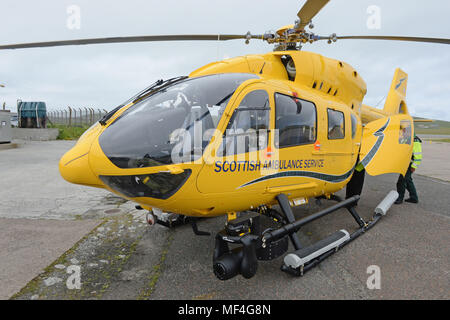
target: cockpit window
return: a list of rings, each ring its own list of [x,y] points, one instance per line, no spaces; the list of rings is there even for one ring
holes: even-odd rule
[[[269,95],[265,90],[256,90],[247,94],[235,110],[224,134],[222,142],[217,152],[217,156],[224,156],[240,154],[261,150],[267,147],[267,131],[269,127],[270,108]]]
[[[345,119],[344,114],[343,112],[331,109],[328,109],[328,139],[331,140],[344,139],[345,137]]]
[[[119,168],[135,168],[156,166],[175,163],[192,161],[198,159],[209,142],[211,135],[211,131],[215,130],[224,111],[230,99],[238,87],[247,80],[259,78],[253,74],[221,74],[181,80],[172,85],[166,86],[135,104],[127,110],[103,132],[99,139],[100,146],[107,157]]]
[[[275,94],[276,112],[275,128],[279,131],[279,139],[275,143],[276,147],[281,148],[291,147],[301,145],[312,144],[316,141],[317,123],[317,113],[315,105],[311,102],[294,97],[277,93]]]

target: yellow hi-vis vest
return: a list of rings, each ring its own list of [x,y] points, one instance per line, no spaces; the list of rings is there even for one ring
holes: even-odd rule
[[[417,138],[414,139],[413,149],[413,153],[411,163],[411,167],[415,169],[417,169],[420,164],[421,164],[422,158],[422,149],[421,140]]]

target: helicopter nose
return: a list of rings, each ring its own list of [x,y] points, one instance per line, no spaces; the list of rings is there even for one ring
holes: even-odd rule
[[[60,173],[63,178],[67,181],[71,183],[89,186],[102,188],[103,184],[93,172],[89,164],[89,149],[81,148],[76,146],[70,150],[60,159],[59,166]]]

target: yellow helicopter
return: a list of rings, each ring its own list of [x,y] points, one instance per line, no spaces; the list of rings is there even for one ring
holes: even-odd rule
[[[115,109],[84,133],[75,146],[62,157],[59,164],[61,175],[71,183],[106,189],[138,204],[137,208],[149,210],[148,220],[171,227],[191,221],[195,234],[208,234],[197,229],[196,219],[228,215],[225,229],[217,233],[213,262],[214,274],[223,281],[239,274],[249,279],[256,274],[258,260],[271,260],[286,254],[290,240],[296,250],[284,257],[282,270],[295,275],[301,275],[373,226],[386,212],[399,195],[392,191],[376,209],[372,221],[364,221],[355,210],[362,188],[365,172],[373,176],[390,173],[405,174],[411,160],[414,132],[414,120],[409,114],[406,102],[407,74],[400,69],[396,70],[384,108],[378,109],[362,104],[367,90],[366,84],[358,72],[347,63],[300,50],[303,44],[324,40],[333,43],[340,39],[369,39],[426,42],[450,44],[450,39],[379,36],[318,36],[305,29],[329,0],[308,0],[298,14],[298,20],[293,24],[263,35],[185,35],[151,36],[86,39],[0,46],[0,50],[69,45],[151,41],[214,41],[259,39],[275,45],[275,51],[264,54],[243,56],[212,63],[194,71],[188,76],[158,81]],[[354,234],[341,230],[309,247],[303,247],[296,233],[305,224],[346,207],[360,227]],[[336,200],[338,204],[296,221],[291,208],[321,197]],[[263,231],[261,225],[262,218],[274,221],[274,226]],[[347,198],[343,200],[333,194],[347,186]],[[280,212],[272,208],[279,204]]]

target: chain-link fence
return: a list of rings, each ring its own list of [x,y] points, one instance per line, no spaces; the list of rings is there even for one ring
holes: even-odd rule
[[[47,116],[51,123],[54,124],[82,127],[85,126],[89,126],[100,120],[108,111],[104,109],[98,109],[83,107],[85,108],[79,108],[67,107],[66,109],[47,111]]]

